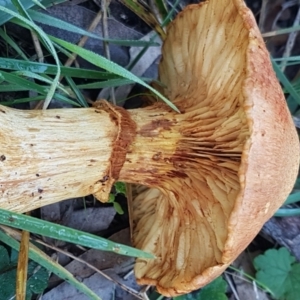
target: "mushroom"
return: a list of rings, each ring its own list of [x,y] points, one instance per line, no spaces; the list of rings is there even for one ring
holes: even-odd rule
[[[299,144],[297,135],[280,86],[272,69],[269,56],[252,14],[241,0],[212,0],[195,5],[190,5],[171,23],[162,51],[162,58],[159,69],[160,79],[164,87],[160,90],[181,110],[180,115],[163,103],[157,102],[148,107],[128,111],[99,100],[92,108],[37,111],[20,111],[1,106],[0,111],[0,152],[0,207],[19,212],[23,212],[68,198],[94,194],[100,201],[106,201],[112,185],[116,180],[138,184],[133,202],[133,242],[136,247],[155,254],[156,259],[137,259],[135,272],[138,283],[155,285],[160,293],[171,296],[187,293],[205,285],[222,273],[227,267],[252,240],[264,224],[282,204],[292,189],[297,174],[299,162]]]
[[[174,296],[192,291],[205,285],[221,274],[255,237],[263,225],[283,203],[293,186],[299,168],[299,141],[282,92],[272,68],[268,54],[253,15],[241,0],[211,0],[199,4],[188,6],[169,27],[162,51],[162,58],[159,68],[160,79],[164,86],[163,92],[180,110],[183,114],[165,118],[164,124],[170,124],[169,134],[158,132],[167,141],[165,147],[176,146],[171,156],[161,149],[154,157],[153,175],[141,182],[151,188],[143,188],[133,202],[134,246],[156,254],[156,259],[138,259],[134,270],[139,284],[156,285],[159,292],[167,296]],[[149,151],[149,145],[146,141],[139,146],[145,148],[142,152]],[[179,136],[173,144],[175,131]]]

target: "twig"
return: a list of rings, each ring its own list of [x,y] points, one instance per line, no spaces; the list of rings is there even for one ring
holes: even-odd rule
[[[146,293],[145,291],[144,293],[140,294],[143,296],[143,300],[150,300],[147,294]],[[157,300],[160,298],[155,299]]]
[[[33,30],[30,30],[34,46],[38,59],[39,62],[42,63],[44,62],[44,57],[43,53],[38,36],[37,35]]]
[[[109,37],[107,19],[107,6],[109,5],[109,1],[107,4],[107,0],[101,0],[102,21],[102,26],[103,36],[104,38],[108,38]],[[107,41],[103,41],[104,53],[107,59],[110,59],[110,52],[109,45]]]
[[[42,63],[44,62],[44,57],[43,53],[38,36],[37,35],[32,29],[31,31],[30,31],[33,43],[38,59],[39,62]],[[33,109],[41,109],[43,105],[44,101],[39,101]]]
[[[260,299],[260,295],[259,297],[257,286],[255,281],[252,282],[254,292],[256,296],[256,299],[260,300],[258,299]]]
[[[265,18],[266,20],[267,10],[267,6],[268,0],[263,0],[262,3],[260,13],[259,23],[258,25],[261,32],[264,32]]]
[[[127,280],[129,277],[129,276],[133,274],[133,269],[131,269],[128,273],[123,276],[123,279]]]
[[[279,19],[283,13],[286,9],[297,4],[298,0],[292,0],[281,4],[281,10],[276,16],[274,19],[272,26],[272,30],[275,29],[276,29],[276,25]]]
[[[242,280],[251,284],[253,284],[253,281],[255,281],[259,288],[259,289],[272,295],[273,295],[273,293],[268,287],[263,284],[246,273],[232,266],[229,266],[229,269],[233,270],[235,272],[230,272],[226,271],[223,273],[228,274],[230,274],[230,276],[238,278]]]
[[[295,125],[295,127],[300,128],[300,118],[298,116],[294,116],[292,117]]]
[[[294,46],[298,32],[296,31],[292,32],[291,32],[287,41],[286,47],[283,56],[283,58],[289,57]],[[298,11],[296,17],[294,21],[293,26],[294,27],[298,26],[300,22],[300,8],[299,6]],[[283,60],[280,67],[282,72],[284,72],[287,64],[287,60]]]
[[[163,22],[163,20],[158,7],[154,0],[149,0],[148,2],[149,8],[150,6],[151,11],[157,20],[159,24],[162,24]]]
[[[27,231],[22,231],[18,261],[17,265],[16,284],[16,300],[24,300],[26,296],[27,280],[28,263],[29,241],[29,232]]]
[[[224,273],[226,279],[236,299],[236,300],[240,300],[238,293],[236,290],[236,289],[233,284],[232,281],[227,273]]]
[[[87,31],[90,32],[94,31],[95,29],[99,23],[102,17],[102,13],[100,10],[92,21]],[[68,58],[64,65],[64,66],[68,67],[72,65],[72,64],[75,60],[77,56],[77,54],[73,53],[71,57]],[[89,37],[87,36],[82,36],[77,45],[80,47],[83,47],[87,41]],[[33,108],[36,109],[41,109],[44,101],[41,101],[37,103],[37,105]],[[62,80],[64,76],[62,75],[59,80],[60,81]]]
[[[140,294],[143,298],[143,300],[149,300],[149,298],[147,294],[147,292],[151,286],[147,285],[148,286],[143,287],[139,293],[139,296]],[[160,297],[156,299],[156,300],[160,299]]]
[[[47,247],[63,254],[75,260],[84,264],[93,270],[101,275],[108,280],[113,282],[114,284],[119,285],[122,289],[131,294],[137,298],[143,300],[143,299],[139,294],[138,292],[134,290],[115,280],[108,275],[103,272],[91,264],[82,259],[78,257],[77,257],[69,252],[61,249],[55,246],[50,245],[47,243],[39,239],[35,238],[31,238],[31,240],[33,240]]]
[[[107,7],[109,6],[110,2],[110,0],[101,0],[102,21],[102,27],[103,37],[106,39],[110,38],[109,37],[107,19]],[[110,53],[109,44],[108,42],[104,40],[103,43],[104,53],[107,59],[111,60]],[[111,100],[114,105],[116,105],[116,101],[114,88],[112,86],[111,89]]]
[[[102,16],[102,14],[100,10],[92,21],[87,31],[90,32],[94,31],[97,26],[101,20]],[[77,54],[73,53],[72,52],[72,56],[68,58],[64,65],[64,66],[68,67],[72,65],[77,56]],[[83,47],[87,41],[89,37],[87,36],[83,36],[80,40],[77,45],[80,47]],[[60,78],[60,82],[63,78],[63,77],[62,75]]]
[[[138,292],[134,290],[115,280],[108,275],[103,272],[84,260],[75,256],[74,255],[55,246],[50,245],[47,243],[37,238],[31,237],[30,240],[32,240],[47,247],[63,254],[67,256],[84,264],[107,279],[118,285],[123,289],[137,298],[143,300],[143,299],[139,294]],[[19,241],[21,240],[21,231],[4,225],[0,225],[0,227],[3,231]]]

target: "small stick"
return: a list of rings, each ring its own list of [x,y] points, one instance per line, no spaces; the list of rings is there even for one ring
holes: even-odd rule
[[[107,7],[109,6],[110,2],[110,0],[102,0],[101,2],[102,20],[102,27],[103,37],[107,39],[108,38],[109,38],[108,28],[107,19]],[[105,53],[106,58],[110,60],[111,59],[110,54],[109,44],[107,41],[103,41],[104,55]],[[111,102],[115,105],[116,105],[116,101],[115,92],[113,87],[111,87]]]
[[[289,57],[294,46],[296,40],[297,34],[298,36],[298,31],[294,31],[289,34],[289,38],[288,38],[285,50],[283,56],[283,58]],[[294,21],[293,26],[294,27],[298,26],[300,22],[300,6],[299,8],[296,17]],[[287,64],[287,60],[283,60],[281,64],[281,71],[284,72]]]
[[[259,28],[261,32],[264,32],[265,18],[266,20],[267,10],[267,6],[268,0],[263,0],[262,3],[260,12],[259,25],[258,23],[259,27]]]
[[[90,32],[94,31],[95,27],[96,28],[100,21],[102,17],[102,14],[100,10],[92,21],[87,31]],[[72,64],[75,60],[77,56],[77,54],[73,53],[71,57],[68,58],[64,65],[64,66],[68,67],[72,65]],[[89,37],[87,36],[82,36],[82,37],[78,43],[77,45],[81,47],[83,47],[87,41]],[[43,105],[44,101],[39,101],[35,107],[33,108],[36,109],[41,109]],[[60,81],[65,77],[62,75],[59,80]]]
[[[227,273],[224,273],[226,279],[236,299],[236,300],[240,300],[238,293],[235,288],[233,284],[231,279],[230,278]]]
[[[124,290],[139,299],[142,299],[136,291],[117,281],[91,264],[84,260],[78,257],[67,251],[61,249],[55,246],[50,245],[39,239],[35,238],[31,238],[31,240],[33,240],[51,249],[61,253],[79,262],[84,264],[93,270],[101,275],[108,280],[119,286]]]

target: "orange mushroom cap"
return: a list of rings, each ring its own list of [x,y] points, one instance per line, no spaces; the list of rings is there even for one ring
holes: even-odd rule
[[[269,56],[253,15],[241,0],[210,0],[203,3],[188,6],[170,25],[162,51],[162,58],[159,69],[161,82],[167,87],[162,92],[183,112],[174,116],[174,123],[178,123],[180,137],[173,157],[178,170],[172,181],[163,179],[157,188],[139,188],[133,203],[133,237],[135,246],[156,255],[156,259],[137,259],[135,273],[139,283],[155,285],[159,292],[167,296],[173,296],[190,292],[207,284],[222,273],[228,266],[247,246],[257,234],[263,225],[283,203],[293,187],[299,164],[299,143],[297,134],[280,86],[273,71]]]

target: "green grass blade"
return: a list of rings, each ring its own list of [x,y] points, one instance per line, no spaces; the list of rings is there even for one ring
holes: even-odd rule
[[[59,50],[57,51],[63,54],[68,58],[72,58],[75,57],[71,54],[73,53],[71,53],[64,48],[59,45],[55,43],[53,43],[54,47]]]
[[[12,15],[3,11],[0,11],[0,26],[11,20],[13,17]],[[45,7],[49,7],[60,3],[66,2],[68,0],[43,0],[41,4],[42,5]],[[12,12],[17,12],[16,8],[11,1],[7,0],[0,0],[0,6],[6,7],[8,9],[14,11]],[[33,0],[22,0],[22,4],[24,8],[26,10],[37,5],[36,4]]]
[[[300,201],[300,192],[296,192],[291,194],[290,194],[287,199],[284,203],[284,205],[286,205],[298,202]]]
[[[296,26],[295,26],[287,28],[277,30],[269,32],[263,33],[263,37],[270,37],[279,35],[284,34],[288,34],[292,32],[295,32],[300,30],[300,25]]]
[[[165,27],[169,22],[171,22],[173,14],[175,13],[176,9],[180,2],[180,0],[176,0],[172,8],[167,15],[161,25],[161,27]],[[132,69],[145,53],[149,47],[147,46],[146,45],[132,61],[127,67],[128,70],[132,70]],[[155,33],[150,39],[150,41],[152,41],[156,38],[157,34]]]
[[[291,56],[289,57],[275,58],[271,59],[276,62],[289,61],[289,62],[291,61],[295,61],[299,63],[300,63],[300,56]]]
[[[65,77],[67,81],[70,86],[70,87],[77,98],[79,104],[83,107],[89,107],[89,106],[85,98],[71,77],[67,76]]]
[[[28,89],[28,87],[26,87],[14,84],[4,84],[0,85],[0,92],[12,92],[23,91],[27,91]],[[44,99],[44,96],[43,97]]]
[[[11,0],[11,1],[16,8],[18,13],[23,17],[31,21],[32,21],[32,20],[28,14],[26,9],[24,7],[20,0]]]
[[[120,86],[135,83],[131,80],[125,79],[110,79],[112,80],[100,81],[102,82],[97,82],[86,84],[77,85],[78,88],[85,89],[98,89],[110,87],[116,87]]]
[[[125,46],[143,46],[147,45],[152,46],[159,46],[159,44],[151,41],[124,40],[120,40],[110,39],[103,38],[98,35],[94,34],[74,25],[59,19],[48,15],[43,13],[32,10],[29,10],[29,14],[33,20],[42,24],[68,31],[74,33],[81,35],[83,35],[100,40],[109,42],[113,44]]]
[[[85,30],[79,27],[69,23],[57,18],[53,17],[42,12],[34,11],[36,10],[29,9],[28,12],[31,17],[33,20],[42,24],[57,28],[82,35],[97,39],[102,39],[97,35],[95,34]]]
[[[34,245],[30,243],[29,248],[29,258],[48,270],[58,276],[62,279],[68,282],[80,291],[89,297],[89,299],[98,300],[102,300],[96,294],[85,285],[77,280],[72,274],[63,267],[53,260],[43,252]],[[20,243],[10,236],[6,234],[0,229],[0,240],[4,243],[19,252]]]
[[[57,66],[49,64],[36,62],[26,61],[16,59],[2,58],[0,56],[0,68],[2,69],[17,70],[15,71],[22,70],[31,71],[31,72],[44,74],[55,75],[57,72]],[[94,79],[104,79],[102,80],[113,79],[119,76],[105,72],[98,71],[86,69],[81,69],[70,67],[61,67],[61,75],[68,76],[77,78]]]
[[[142,47],[147,46],[156,47],[160,46],[159,43],[154,42],[149,40],[150,41],[138,40],[125,40],[117,39],[119,40],[106,38],[102,38],[100,39],[109,43],[121,46],[132,47]]]
[[[27,61],[28,59],[26,55],[25,54],[10,36],[7,35],[5,31],[1,28],[0,29],[0,37],[11,47],[17,52],[17,54],[25,60]]]
[[[33,101],[40,101],[45,99],[45,95],[40,95],[40,96],[24,98],[9,100],[11,101],[1,101],[1,103],[0,104],[10,106],[21,103],[27,103]],[[28,91],[28,87],[22,87],[11,84],[7,85],[0,85],[0,92],[11,92],[24,91]],[[56,93],[55,92],[54,96],[56,99],[60,101],[76,107],[82,106],[75,101],[60,94]]]
[[[299,216],[300,214],[300,208],[281,208],[279,209],[278,209],[276,213],[273,215],[276,217],[286,217]]]
[[[162,20],[164,20],[168,14],[167,7],[167,5],[165,1],[163,0],[153,0],[153,2],[158,10],[160,16]]]
[[[46,10],[46,8],[43,4],[38,1],[40,0],[32,0],[35,4],[37,6],[42,9]]]
[[[31,81],[16,75],[12,73],[8,73],[4,71],[0,72],[0,73],[3,79],[12,84],[19,86],[21,89],[18,90],[29,90],[34,91],[43,95],[44,95],[44,100],[49,88],[50,87],[42,86]],[[75,106],[80,106],[76,102],[68,98],[63,95],[56,93],[53,96],[57,99]],[[2,86],[3,87],[2,89],[8,92],[7,87],[7,86],[3,85],[0,85],[0,90]],[[13,87],[12,85],[8,85],[11,87]],[[16,88],[12,89],[16,91]]]
[[[54,37],[50,37],[53,41],[59,44],[69,50],[77,54],[89,62],[97,66],[106,70],[107,71],[133,81],[147,88],[153,92],[156,96],[164,101],[168,105],[173,109],[178,112],[179,112],[178,108],[169,100],[152,87],[139,78],[129,71],[120,66],[113,62],[93,52],[67,42]]]
[[[300,190],[300,178],[299,176],[296,180],[294,187],[295,190]]]
[[[43,6],[47,8],[48,7],[54,6],[61,3],[68,2],[68,0],[42,0],[41,3]]]
[[[21,214],[8,211],[9,210],[0,209],[0,223],[9,226],[45,236],[81,245],[87,247],[101,250],[105,251],[109,251],[124,255],[135,257],[154,258],[152,254],[127,246],[117,243],[112,242],[106,239],[87,233],[60,225]]]
[[[273,292],[266,285],[255,278],[243,270],[243,269],[241,270],[237,268],[232,265],[231,265],[227,268],[236,272],[240,275],[241,279],[243,277],[247,278],[250,282],[254,283],[255,282],[257,286],[258,286],[263,290],[269,293],[274,297],[275,296]]]
[[[294,99],[298,104],[299,106],[300,104],[300,95],[297,93],[292,85],[285,75],[281,70],[277,64],[277,63],[272,60],[272,64],[278,78],[283,85],[285,89]]]
[[[34,97],[24,98],[17,99],[6,101],[1,101],[0,103],[1,105],[12,106],[16,104],[32,102],[33,101],[39,101],[44,100],[44,96],[38,96]]]
[[[176,0],[176,1],[166,17],[163,22],[162,21],[161,27],[165,27],[169,22],[171,22],[173,14],[175,13],[176,9],[180,2],[180,0]],[[127,67],[128,70],[132,70],[132,69],[145,53],[149,47],[150,46],[145,46],[132,61]],[[152,41],[156,38],[157,34],[155,33],[150,39],[150,41]]]
[[[13,74],[24,77],[27,77],[38,80],[42,82],[46,83],[50,85],[51,84],[53,79],[45,75],[40,75],[30,71],[17,71],[13,73]],[[58,89],[64,93],[68,95],[69,95],[68,91],[64,88],[62,84],[58,84],[57,90]]]
[[[169,24],[172,20],[172,16],[173,16],[176,10],[176,9],[180,2],[180,0],[176,0],[173,6],[164,20],[161,26],[164,27]]]
[[[287,100],[286,98],[287,104],[291,114],[294,115],[296,112],[298,108],[298,104],[291,95],[288,95]]]
[[[47,88],[49,87],[42,86],[34,82],[21,77],[12,73],[4,72],[6,71],[0,71],[1,75],[4,80],[12,84],[14,84],[27,89],[25,90],[30,90],[35,91],[41,94],[46,95],[47,93]]]
[[[132,69],[142,57],[149,48],[149,46],[144,46],[146,47],[143,47],[136,57],[128,64],[127,68],[128,70],[132,70]],[[156,38],[157,34],[155,33],[150,39],[150,41],[152,41]]]
[[[11,14],[2,10],[1,12],[0,10],[0,26],[4,24],[8,21],[12,19],[14,17]],[[17,11],[16,7],[15,7],[11,1],[1,0],[0,1],[0,6],[4,7],[7,9],[12,11],[16,13]],[[22,3],[23,7],[26,9],[27,9],[34,6],[35,5],[32,0],[23,0]]]
[[[153,29],[162,37],[165,37],[165,33],[158,21],[157,18],[151,10],[150,6],[149,5],[146,1],[142,2],[143,1],[129,0],[119,0],[119,1],[133,12]]]
[[[46,108],[49,104],[54,94],[59,81],[60,73],[60,63],[56,52],[52,43],[45,33],[37,26],[34,23],[19,15],[13,11],[6,8],[0,6],[0,11],[7,13],[18,19],[36,31],[51,54],[53,56],[57,66],[57,72],[53,81],[46,96],[45,101],[43,108]]]
[[[63,95],[56,93],[54,94],[54,98],[62,102],[64,102],[68,104],[72,105],[76,107],[80,107],[81,105],[77,102],[67,97],[66,97]]]

